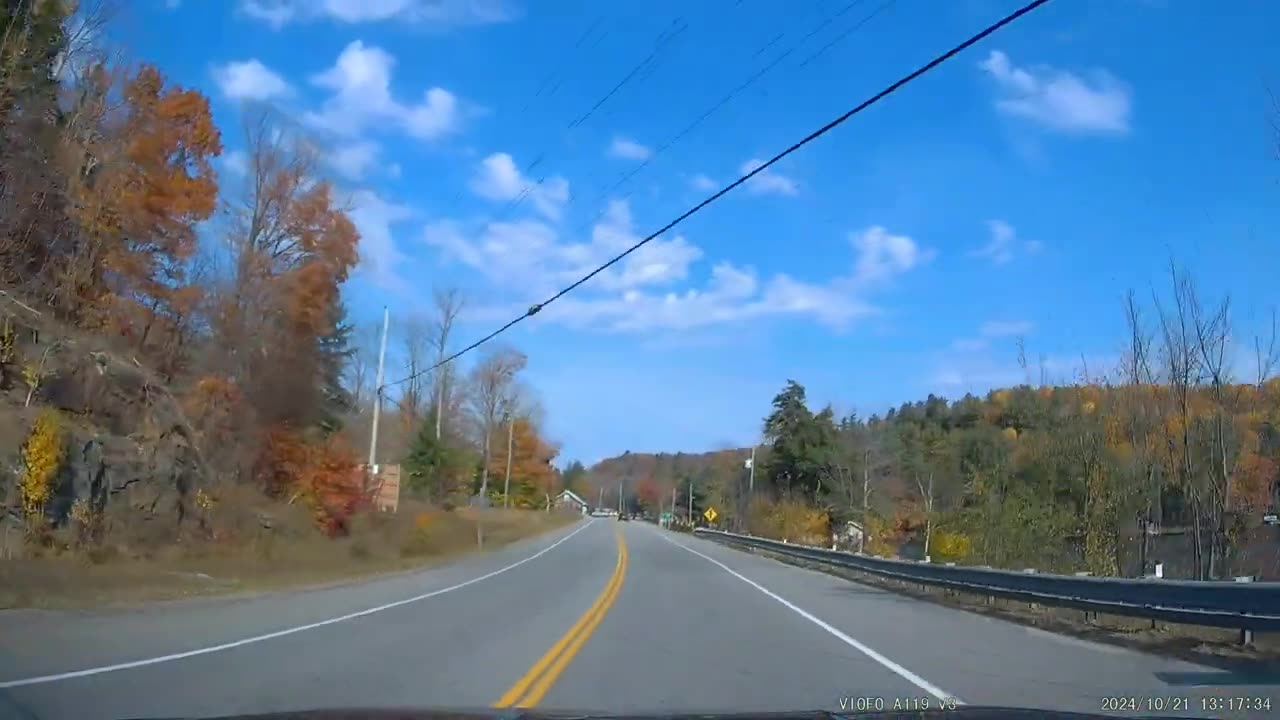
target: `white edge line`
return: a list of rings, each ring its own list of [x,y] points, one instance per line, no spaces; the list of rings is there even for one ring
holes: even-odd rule
[[[211,646],[156,657],[80,670],[0,682],[0,689],[5,689],[53,682],[90,676],[184,659],[227,650],[294,634],[370,615],[451,592],[497,576],[525,564],[542,556],[564,543],[593,523],[595,519],[591,519],[580,527],[537,553],[494,571],[448,587],[329,619]]]
[[[964,704],[958,697],[941,689],[923,678],[831,625],[752,580],[737,572],[718,560],[711,557],[669,537],[666,533],[661,533],[661,537],[668,542],[684,550],[700,557],[715,565],[824,630],[828,633],[941,701],[959,705]]]

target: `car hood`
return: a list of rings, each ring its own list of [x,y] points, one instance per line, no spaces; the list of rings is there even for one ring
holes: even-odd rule
[[[703,720],[931,720],[942,718],[954,720],[1015,720],[1024,718],[1040,720],[1088,720],[1114,717],[1098,714],[1063,712],[1026,708],[966,705],[955,708],[914,711],[889,711],[860,713],[823,711],[819,710],[773,713],[728,713],[682,712],[628,714],[510,709],[454,710],[428,709],[328,709],[190,719],[184,718],[138,718],[134,720],[443,720],[447,718],[453,720],[671,720],[677,718],[697,718]],[[1135,720],[1178,720],[1175,716],[1144,716]]]

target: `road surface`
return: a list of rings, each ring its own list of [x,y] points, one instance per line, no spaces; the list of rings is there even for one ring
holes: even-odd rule
[[[1166,704],[1180,715],[1210,717],[1265,717],[1270,714],[1204,710],[1202,698],[1268,698],[1280,713],[1280,683],[1052,634],[888,593],[640,523],[591,518],[565,530],[443,567],[356,585],[234,599],[210,599],[86,613],[0,611],[0,717],[76,718],[193,717],[329,707],[476,708],[498,706],[605,712],[796,710],[879,704],[956,702],[1096,712],[1118,702]]]

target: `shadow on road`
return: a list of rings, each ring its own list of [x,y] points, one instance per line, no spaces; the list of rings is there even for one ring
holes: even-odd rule
[[[0,717],[8,719],[9,718],[16,720],[39,720],[39,716],[18,702],[11,693],[0,690]]]
[[[1158,672],[1154,675],[1165,684],[1178,687],[1218,686],[1222,687],[1233,686],[1272,685],[1280,684],[1280,668],[1273,663],[1257,662],[1238,662],[1234,668],[1221,668],[1215,672]]]

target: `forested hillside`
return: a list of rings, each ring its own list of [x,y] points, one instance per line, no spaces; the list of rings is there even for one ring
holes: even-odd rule
[[[372,477],[363,470],[373,408],[381,396],[381,439],[376,461],[405,465],[405,497],[449,508],[485,486],[500,505],[509,467],[514,506],[546,508],[556,488],[555,445],[542,435],[539,405],[521,379],[526,357],[510,346],[486,347],[474,361],[427,372],[452,350],[451,328],[466,300],[458,291],[438,290],[432,310],[392,318],[392,341],[405,350],[392,355],[381,392],[374,378],[378,330],[349,316],[346,282],[359,265],[361,237],[349,213],[352,191],[329,179],[322,147],[286,116],[266,106],[246,106],[231,128],[216,126],[206,95],[168,80],[162,68],[131,60],[105,40],[111,17],[91,14],[100,7],[52,0],[7,0],[0,20],[0,455],[0,558],[35,557],[103,548],[144,556],[179,539],[184,542],[255,543],[301,509],[328,536],[346,536],[372,494]],[[240,165],[220,161],[227,143],[245,149]]]
[[[1227,301],[1208,306],[1198,298],[1189,276],[1175,272],[1171,298],[1144,310],[1132,296],[1124,308],[1132,335],[1120,364],[1070,385],[1029,384],[951,400],[933,396],[876,415],[837,417],[831,408],[810,408],[802,384],[788,380],[763,422],[764,445],[758,450],[754,497],[749,495],[748,448],[698,455],[628,455],[604,461],[590,470],[595,484],[607,490],[623,482],[639,505],[671,507],[671,488],[677,488],[677,512],[685,511],[692,482],[695,516],[714,504],[722,526],[827,543],[831,529],[850,519],[865,525],[869,550],[1007,567],[1032,567],[1108,575],[1148,573],[1157,559],[1169,565],[1168,574],[1215,579],[1238,573],[1276,577],[1280,570],[1280,528],[1264,524],[1264,516],[1276,508],[1280,462],[1280,380],[1270,377],[1276,350],[1270,335],[1245,342],[1255,377],[1238,377]]]

